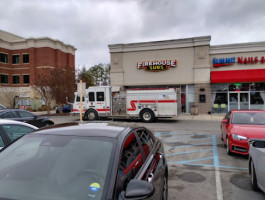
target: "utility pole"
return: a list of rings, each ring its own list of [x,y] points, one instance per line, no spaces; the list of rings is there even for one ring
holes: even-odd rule
[[[80,80],[80,122],[82,122],[82,117],[83,107],[82,105],[83,101],[82,103],[83,91],[83,87],[82,80]]]

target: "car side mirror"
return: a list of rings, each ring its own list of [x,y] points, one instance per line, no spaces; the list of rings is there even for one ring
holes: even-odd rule
[[[134,179],[130,181],[127,186],[126,191],[123,191],[120,193],[119,200],[138,200],[142,200],[146,199],[154,194],[155,190],[152,184],[149,182],[141,180],[136,180]]]
[[[39,117],[36,115],[34,115],[34,119],[37,119]]]
[[[228,124],[228,123],[227,119],[223,119],[221,123]]]

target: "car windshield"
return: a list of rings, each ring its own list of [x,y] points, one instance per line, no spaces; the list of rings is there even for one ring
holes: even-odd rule
[[[244,124],[261,125],[265,125],[265,113],[257,112],[259,113],[251,112],[237,112],[239,113],[234,113],[232,119],[232,124]]]
[[[114,140],[91,137],[64,136],[50,135],[33,135],[27,135],[11,145],[0,154],[0,198],[22,200],[82,200],[90,199],[99,200],[105,192],[105,186],[107,182],[109,169],[112,161],[111,157],[114,147]]]

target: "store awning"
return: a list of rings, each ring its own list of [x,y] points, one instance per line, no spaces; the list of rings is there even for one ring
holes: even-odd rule
[[[245,82],[265,82],[265,69],[254,69],[252,70],[237,70],[219,71],[211,71],[211,83],[226,83]]]

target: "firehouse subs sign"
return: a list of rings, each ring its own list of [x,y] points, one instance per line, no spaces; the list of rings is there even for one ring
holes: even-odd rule
[[[257,57],[244,57],[240,56],[242,57],[237,57],[219,58],[213,58],[213,67],[218,67],[232,65],[236,63],[239,64],[250,64],[265,63],[265,59],[264,56],[260,57],[256,56]]]
[[[148,71],[152,71],[156,72],[163,71],[167,70],[172,67],[176,67],[177,65],[177,60],[165,60],[161,61],[150,61],[138,62],[137,64],[137,68],[139,69],[143,69]]]

